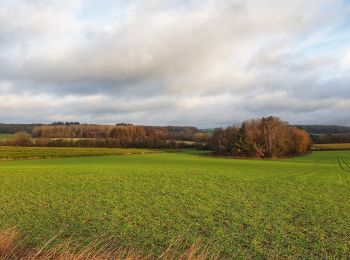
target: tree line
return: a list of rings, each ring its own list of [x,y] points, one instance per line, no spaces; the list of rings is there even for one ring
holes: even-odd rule
[[[15,134],[13,133],[24,131],[28,133],[31,133],[34,128],[40,126],[44,124],[8,124],[0,123],[0,133]]]
[[[304,154],[310,151],[312,142],[308,133],[304,130],[298,127],[292,126],[276,117],[266,117],[264,118],[251,120],[243,122],[240,127],[219,128],[212,131],[202,131],[194,127],[185,127],[169,126],[165,127],[149,126],[136,126],[129,124],[103,125],[79,124],[75,122],[63,123],[60,122],[49,125],[40,125],[33,127],[31,135],[22,131],[16,134],[16,138],[12,140],[1,141],[0,145],[39,146],[64,147],[111,147],[134,148],[189,148],[208,149],[213,151],[215,155],[242,157],[267,158],[277,158],[292,155]]]
[[[216,155],[232,156],[237,157],[272,158],[278,158],[293,155],[305,154],[310,151],[312,142],[309,135],[305,130],[292,126],[278,118],[273,116],[243,122],[240,127],[229,127],[225,129],[219,128],[214,131],[208,143],[209,148],[214,151]]]
[[[299,127],[303,129],[309,133],[313,142],[313,143],[317,144],[334,143],[350,143],[350,127],[345,126],[327,125],[301,125],[297,127]]]
[[[311,137],[314,143],[316,144],[343,143],[350,143],[350,133],[340,133],[336,134],[311,134]]]
[[[165,127],[145,126],[136,126],[129,124],[103,125],[94,125],[71,123],[65,123],[57,122],[50,125],[41,125],[33,128],[31,134],[24,131],[17,132],[14,139],[8,140],[0,141],[0,145],[36,146],[61,147],[105,147],[136,148],[184,148],[195,147],[194,140],[203,140],[203,136],[197,136],[201,131],[194,127],[185,127],[169,126]]]
[[[127,131],[131,132],[143,129],[152,135],[152,132],[162,135],[164,139],[168,140],[185,141],[194,141],[195,133],[201,133],[202,131],[195,127],[189,126],[138,126],[128,123],[117,123],[114,125],[105,125],[85,124],[78,122],[69,122],[57,121],[50,124],[4,124],[0,123],[0,133],[5,133],[14,134],[18,132],[25,132],[32,134],[33,138],[109,138],[113,129],[113,128],[124,127],[123,131]]]
[[[296,127],[303,129],[310,134],[313,143],[350,143],[350,127],[343,126],[329,125],[296,125]],[[192,127],[167,126],[166,128],[168,132],[169,140],[172,139],[179,141],[194,141],[196,135],[206,134],[211,133],[214,129],[199,129]],[[68,122],[59,121],[49,124],[8,124],[0,123],[0,133],[6,133],[13,134],[17,132],[23,131],[27,132],[31,134],[33,131],[33,129],[42,126],[52,126],[50,125],[59,126],[84,125],[93,126],[90,124],[85,124],[78,122]],[[115,126],[133,126],[132,124],[128,123],[116,123]],[[90,138],[88,137],[78,137],[81,138]],[[104,125],[97,125],[102,127]]]
[[[136,126],[129,124],[103,125],[81,124],[55,124],[53,125],[44,125],[33,128],[32,133],[33,138],[102,138],[100,139],[111,138],[115,139],[118,138],[134,140],[141,140],[149,138],[154,139],[165,140],[188,141],[193,141],[196,133],[200,133],[200,130],[194,127],[189,127],[167,126],[163,127],[151,126]]]
[[[348,126],[327,125],[297,125],[297,127],[301,128],[308,132],[310,134],[349,134],[350,132],[350,127]]]

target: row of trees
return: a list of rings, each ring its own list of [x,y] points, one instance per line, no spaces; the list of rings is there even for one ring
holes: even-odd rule
[[[0,140],[0,146],[25,146],[48,147],[93,147],[128,148],[153,148],[157,149],[192,148],[194,147],[194,143],[190,143],[181,141],[169,140],[163,140],[156,136],[137,135],[141,133],[134,132],[134,135],[126,136],[125,133],[119,132],[114,132],[114,137],[102,138],[32,138],[32,136],[26,132],[17,132],[14,137],[14,138],[6,140]]]
[[[52,122],[51,125],[80,125],[80,122],[76,122],[72,121],[71,122],[69,121],[65,122],[61,121],[55,121],[57,122]]]
[[[194,147],[202,149],[211,149],[218,155],[241,157],[274,158],[307,153],[311,148],[311,140],[309,134],[304,130],[300,128],[292,126],[276,117],[267,117],[265,118],[246,121],[239,127],[229,127],[225,129],[220,128],[216,129],[212,132],[202,132],[193,127],[165,127],[137,126],[126,124],[119,124],[114,126],[108,125],[64,124],[41,125],[34,128],[31,135],[24,132],[19,132],[13,140],[2,141],[2,145],[41,146],[64,146],[69,147],[73,146],[86,147],[122,147],[145,148],[177,148]]]
[[[114,126],[110,125],[98,125],[76,124],[55,124],[53,125],[44,125],[36,127],[32,130],[32,134],[33,138],[99,138],[103,139],[110,138],[117,139],[115,138],[126,140],[126,142],[135,142],[142,141],[145,139],[169,140],[184,141],[194,141],[195,134],[200,132],[196,127],[177,127],[169,126],[165,127],[145,126],[137,126],[126,124],[119,124]]]
[[[327,125],[298,125],[296,126],[302,129],[303,129],[312,135],[317,134],[327,134],[325,135],[331,134],[329,135],[336,134],[349,134],[350,132],[350,127],[348,126]]]
[[[333,143],[350,143],[350,133],[341,133],[337,134],[311,134],[311,137],[314,143],[318,144]]]
[[[311,140],[309,134],[300,128],[294,127],[276,117],[267,117],[260,119],[246,121],[239,127],[229,127],[225,129],[220,128],[215,130],[210,139],[208,144],[210,149],[214,150],[216,154],[220,155],[242,157],[269,158],[277,158],[291,155],[295,155],[307,153],[311,148]]]
[[[195,141],[204,142],[205,140],[198,129],[194,127],[177,127],[169,126],[165,127],[143,126],[136,126],[129,124],[103,125],[91,125],[85,124],[56,122],[50,125],[42,125],[33,128],[31,136],[22,132],[16,135],[16,138],[12,140],[2,141],[2,145],[22,145],[27,146],[31,145],[40,146],[74,147],[124,147],[147,148],[180,148],[195,147]],[[202,143],[200,143],[201,148],[206,146]],[[33,140],[30,140],[32,136]]]
[[[13,134],[17,132],[25,131],[26,132],[31,133],[34,128],[43,125],[41,124],[6,124],[0,123],[0,133],[4,133]]]

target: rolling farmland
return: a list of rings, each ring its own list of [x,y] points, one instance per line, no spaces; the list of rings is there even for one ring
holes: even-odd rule
[[[2,230],[14,227],[24,234],[21,245],[29,248],[54,247],[66,241],[74,241],[71,246],[77,250],[97,241],[100,247],[136,249],[153,258],[159,257],[170,244],[175,243],[174,255],[179,254],[198,240],[219,258],[241,257],[246,258],[288,257],[303,258],[349,257],[350,235],[350,151],[336,151],[314,152],[310,155],[283,160],[244,160],[206,157],[201,153],[191,150],[174,153],[156,153],[121,156],[107,156],[51,159],[47,160],[0,161],[0,226]]]
[[[0,160],[5,160],[28,159],[47,159],[51,158],[74,157],[96,156],[111,155],[122,155],[139,154],[152,153],[156,151],[145,149],[119,148],[75,148],[47,147],[32,147],[4,146],[0,146]]]

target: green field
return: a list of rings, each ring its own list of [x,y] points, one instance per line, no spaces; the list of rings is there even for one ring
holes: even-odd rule
[[[139,154],[152,153],[156,151],[146,149],[118,148],[77,148],[73,147],[69,148],[51,147],[32,147],[0,146],[0,160],[28,159],[47,159],[51,158],[72,157],[100,156],[107,155],[122,155]]]
[[[181,251],[199,239],[221,258],[350,258],[350,151],[314,152],[310,155],[286,160],[241,160],[205,157],[194,151],[186,151],[178,153],[157,153],[121,156],[109,156],[34,160],[0,161],[0,228],[16,227],[25,234],[24,245],[39,248],[53,237],[56,237],[48,246],[53,246],[67,240],[73,240],[75,245],[84,246],[92,243],[105,244],[123,248],[136,248],[147,254],[158,256],[173,240],[180,239],[182,244],[175,250]]]
[[[14,138],[14,134],[12,134],[0,133],[0,140],[8,140]]]

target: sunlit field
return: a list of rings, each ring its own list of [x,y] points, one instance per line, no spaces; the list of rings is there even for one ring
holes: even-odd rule
[[[174,252],[180,253],[198,240],[219,257],[350,257],[350,151],[330,152],[315,152],[305,157],[298,157],[287,160],[241,160],[208,157],[195,151],[185,151],[177,153],[158,153],[121,156],[109,156],[32,160],[0,161],[0,226],[2,230],[14,227],[23,234],[21,246],[31,248],[51,248],[66,241],[73,241],[72,248],[79,249],[97,242],[98,246],[108,245],[113,248],[139,249],[143,254],[158,257],[173,241],[181,241]]]
[[[313,145],[313,149],[316,150],[350,150],[350,143],[336,143],[334,144],[317,144]]]

